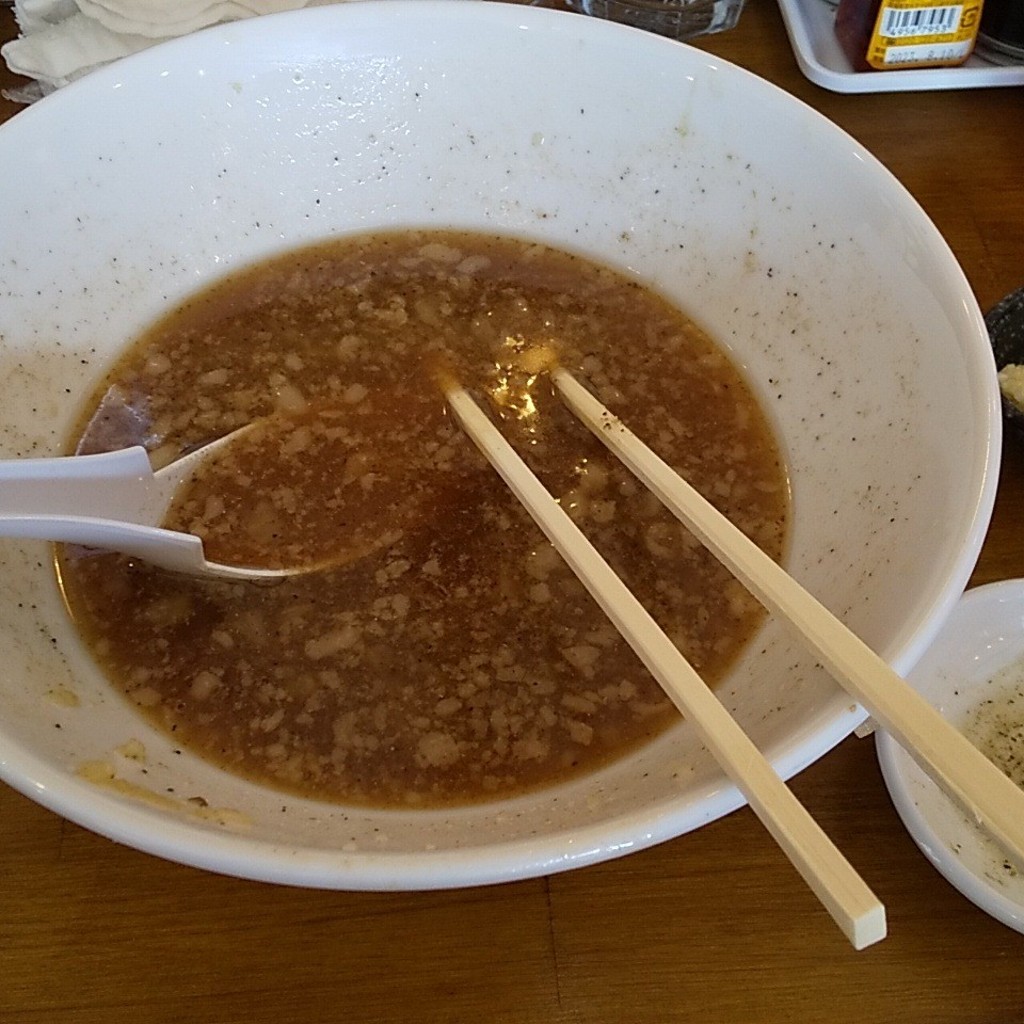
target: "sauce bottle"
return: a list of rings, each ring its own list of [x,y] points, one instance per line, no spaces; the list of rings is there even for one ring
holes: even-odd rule
[[[840,0],[835,19],[835,34],[853,68],[860,71],[929,67],[957,66],[964,63],[974,49],[981,16],[982,0],[955,0],[945,3],[940,0]]]

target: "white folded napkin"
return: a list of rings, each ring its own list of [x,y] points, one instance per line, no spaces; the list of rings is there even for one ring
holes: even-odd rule
[[[15,0],[15,13],[21,36],[0,48],[0,54],[12,72],[33,79],[36,87],[21,91],[12,98],[28,101],[62,86],[92,70],[163,40],[222,22],[324,3],[336,0]]]
[[[184,34],[216,23],[305,6],[305,0],[174,0],[76,0],[77,6],[84,15],[97,21],[112,32],[140,35],[155,38],[165,38]]]

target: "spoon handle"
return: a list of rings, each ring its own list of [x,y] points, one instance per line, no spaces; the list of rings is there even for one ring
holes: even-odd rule
[[[204,564],[202,543],[197,536],[157,528],[168,502],[167,485],[156,479],[144,447],[136,447],[92,455],[0,461],[0,536],[53,541],[119,551],[175,571],[200,572]]]
[[[5,460],[0,461],[0,520],[30,516],[70,516],[110,519],[149,524],[153,521],[142,517],[146,510],[145,493],[152,486],[154,477],[146,451],[140,446],[107,453],[77,456]]]
[[[196,576],[233,580],[275,580],[290,574],[288,570],[265,570],[223,565],[206,560],[200,537],[159,527],[176,489],[203,461],[248,427],[244,427],[198,449],[154,473],[145,449],[140,446],[100,454],[32,459],[0,460],[0,536],[67,543],[120,552],[164,569]]]

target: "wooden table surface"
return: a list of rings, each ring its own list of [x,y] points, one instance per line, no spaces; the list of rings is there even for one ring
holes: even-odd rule
[[[554,877],[454,892],[399,894],[324,893],[239,881],[160,861],[92,835],[0,785],[0,1023],[5,1024],[196,1022],[534,1022],[546,1024],[723,1022],[1020,1024],[1024,1019],[1024,938],[978,911],[936,873],[909,839],[889,801],[870,740],[849,739],[793,782],[797,794],[888,906],[889,938],[861,953],[853,951],[746,808],[700,831],[630,857]],[[800,76],[774,0],[750,0],[737,28],[698,44],[771,80],[823,112],[876,154],[923,204],[960,260],[984,310],[1024,281],[1024,89],[998,89],[848,96],[825,92]],[[1024,575],[1024,448],[1007,443],[997,508],[973,583]],[[14,37],[13,18],[0,8],[0,40]],[[0,120],[17,115],[19,106],[0,100]],[[4,68],[0,86],[16,84]]]

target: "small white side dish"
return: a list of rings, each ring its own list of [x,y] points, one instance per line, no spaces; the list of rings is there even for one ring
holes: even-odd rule
[[[1024,722],[1024,580],[1012,580],[972,589],[964,595],[939,636],[908,676],[908,682],[979,745],[984,746],[985,734],[974,730],[975,712],[984,701],[992,701]],[[879,762],[894,804],[915,842],[935,868],[956,888],[989,915],[1024,934],[1024,871],[1009,863],[1000,848],[959,810],[890,736],[879,731],[876,737]],[[1016,696],[1016,713],[1005,703]]]
[[[393,227],[451,227],[516,235],[588,255],[651,284],[697,319],[732,355],[767,408],[788,458],[794,510],[786,569],[903,674],[933,640],[969,579],[992,512],[1000,449],[1000,404],[989,337],[969,284],[939,232],[899,182],[854,140],[790,95],[697,49],[605,21],[519,5],[452,0],[369,0],[241,21],[158,46],[71,84],[0,127],[0,171],[6,216],[0,226],[0,458],[57,455],[87,396],[140,329],[199,289],[256,260],[333,235]],[[25,541],[0,543],[0,778],[81,825],[153,853],[229,874],[311,886],[387,889],[470,885],[549,873],[624,854],[685,833],[736,809],[743,801],[686,723],[592,776],[497,804],[433,811],[382,811],[293,798],[218,770],[150,727],[104,680],[66,617],[45,545]],[[830,750],[866,717],[783,625],[769,622],[718,691],[724,703],[781,775],[788,777]]]

